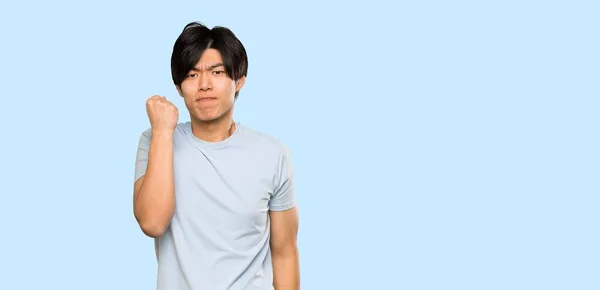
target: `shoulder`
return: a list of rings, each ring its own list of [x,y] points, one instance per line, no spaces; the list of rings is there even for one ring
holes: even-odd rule
[[[252,128],[247,127],[243,125],[239,125],[243,131],[244,139],[251,144],[253,144],[258,147],[269,152],[279,155],[285,154],[285,155],[289,154],[289,150],[285,143],[282,140],[275,136]]]

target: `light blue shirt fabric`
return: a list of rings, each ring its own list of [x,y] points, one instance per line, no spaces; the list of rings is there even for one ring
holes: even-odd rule
[[[296,205],[292,165],[289,153],[284,144],[276,138],[251,129],[237,122],[235,131],[226,141],[211,143],[199,139],[192,134],[191,126],[189,122],[178,124],[174,134],[174,175],[176,202],[176,211],[168,228],[162,237],[155,239],[158,263],[157,290],[261,290],[272,289],[273,279],[270,246],[270,228],[269,211],[280,211],[290,209]],[[151,128],[142,133],[139,143],[135,166],[135,181],[143,176],[147,167]]]

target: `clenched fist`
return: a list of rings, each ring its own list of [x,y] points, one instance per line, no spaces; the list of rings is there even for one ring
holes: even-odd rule
[[[173,132],[177,124],[178,120],[178,110],[174,104],[169,101],[163,96],[154,95],[147,100],[146,104],[146,108],[150,123],[153,131],[166,132]]]

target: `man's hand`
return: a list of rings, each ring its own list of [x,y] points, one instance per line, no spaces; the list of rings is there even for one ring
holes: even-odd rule
[[[174,104],[169,101],[163,96],[154,95],[147,100],[146,104],[146,108],[149,119],[153,132],[173,132],[177,125],[178,117],[178,110]]]

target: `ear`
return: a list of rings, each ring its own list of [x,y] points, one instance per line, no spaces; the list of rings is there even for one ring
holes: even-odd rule
[[[244,85],[246,77],[244,76],[243,76],[237,80],[236,83],[236,92],[239,92],[242,88]]]

